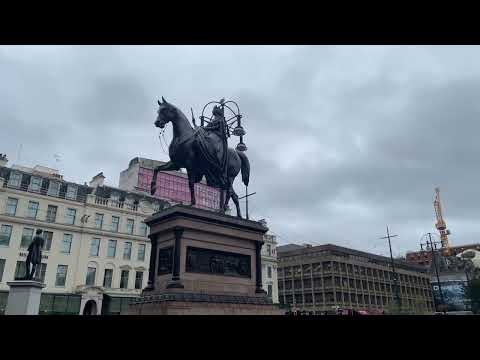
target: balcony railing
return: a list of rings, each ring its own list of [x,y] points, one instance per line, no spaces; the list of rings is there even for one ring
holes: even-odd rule
[[[105,198],[95,197],[95,204],[104,205],[104,206],[108,206],[108,199]]]
[[[87,198],[87,203],[94,203],[94,204],[103,206],[116,208],[120,209],[124,209],[136,212],[139,211],[139,206],[136,204],[131,203],[112,199],[105,198],[93,195],[88,195]],[[153,209],[152,207],[152,211],[153,213]]]
[[[70,198],[66,196],[66,192],[61,192],[54,194],[49,192],[48,188],[33,189],[29,184],[22,184],[18,185],[18,186],[8,182],[4,179],[0,179],[0,187],[6,188],[14,190],[28,192],[33,194],[37,194],[50,197],[64,199],[77,202],[85,202],[85,196],[77,194],[74,199]]]
[[[12,184],[1,178],[0,179],[0,187],[37,194],[54,198],[64,199],[79,202],[84,202],[91,203],[99,205],[128,210],[132,211],[137,212],[139,207],[137,204],[105,198],[99,197],[95,195],[90,194],[85,196],[83,195],[77,195],[75,199],[71,199],[67,197],[65,192],[61,192],[57,194],[53,194],[49,192],[47,188],[43,188],[36,190],[32,189],[29,184],[22,184],[18,186]]]

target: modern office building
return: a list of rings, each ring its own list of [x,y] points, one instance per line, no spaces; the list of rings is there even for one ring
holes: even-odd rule
[[[46,285],[42,293],[40,313],[101,314],[120,313],[122,307],[127,306],[130,298],[138,296],[146,284],[149,265],[150,246],[147,228],[143,220],[154,212],[168,205],[168,203],[140,192],[124,190],[104,185],[104,177],[102,173],[94,177],[88,186],[65,181],[57,170],[39,166],[32,168],[17,166],[7,167],[7,159],[2,155],[0,166],[0,313],[4,312],[9,288],[7,282],[18,276],[24,276],[27,249],[37,228],[42,229],[45,241],[42,253],[42,265],[37,270],[37,275]]]
[[[289,244],[277,247],[279,299],[280,303],[294,311],[305,311],[316,314],[320,314],[340,308],[375,313],[390,312],[394,304],[394,284],[390,258],[329,244],[317,246]],[[403,309],[411,313],[434,313],[434,304],[429,275],[424,267],[409,264],[404,261],[395,260],[395,269],[399,278],[400,294]]]

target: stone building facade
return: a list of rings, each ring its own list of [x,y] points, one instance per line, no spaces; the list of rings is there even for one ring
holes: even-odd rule
[[[393,276],[389,258],[330,244],[317,246],[303,246],[291,244],[277,247],[278,263],[278,276],[279,298],[280,303],[292,310],[312,312],[318,314],[338,308],[377,313],[389,312],[394,304],[394,289]],[[430,276],[423,267],[409,264],[403,261],[395,260],[395,269],[400,279],[400,292],[403,308],[410,313],[434,313],[434,303],[430,280]]]
[[[261,254],[262,258],[262,278],[263,288],[267,293],[267,294],[272,300],[274,304],[279,303],[278,290],[277,265],[277,256],[276,249],[277,245],[276,236],[268,233],[264,235],[264,240],[265,242],[262,248]]]
[[[46,285],[43,291],[40,309],[41,313],[58,313],[83,314],[118,313],[132,298],[137,297],[146,284],[149,264],[150,246],[147,227],[142,220],[163,207],[168,206],[166,202],[135,191],[127,191],[105,185],[102,172],[93,178],[88,186],[65,181],[58,171],[40,166],[33,168],[18,166],[7,167],[4,160],[0,166],[0,313],[4,313],[8,291],[7,282],[24,275],[27,248],[36,229],[43,229],[45,242],[42,254],[43,260],[37,274]]]

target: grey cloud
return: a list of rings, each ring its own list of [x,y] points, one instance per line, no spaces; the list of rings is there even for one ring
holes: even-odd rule
[[[394,246],[397,252],[417,248],[421,233],[434,230],[433,188],[441,186],[447,222],[453,230],[452,242],[459,244],[475,241],[478,170],[475,164],[480,148],[477,139],[480,105],[476,98],[480,88],[479,47],[337,47],[186,46],[135,47],[76,46],[71,47],[23,48],[0,47],[0,113],[2,124],[2,152],[14,154],[22,140],[29,149],[38,148],[42,151],[25,151],[25,162],[49,162],[54,152],[63,153],[62,170],[67,178],[84,182],[99,171],[104,171],[110,184],[117,185],[119,173],[134,156],[144,156],[165,160],[153,122],[156,114],[156,98],[163,96],[176,105],[190,118],[190,106],[198,117],[205,102],[223,97],[236,99],[245,115],[246,141],[252,168],[250,191],[258,192],[250,201],[252,217],[268,219],[271,230],[280,235],[280,241],[332,243],[379,252],[385,244],[378,240],[388,223],[399,236]],[[244,195],[244,185],[237,181],[236,192]]]

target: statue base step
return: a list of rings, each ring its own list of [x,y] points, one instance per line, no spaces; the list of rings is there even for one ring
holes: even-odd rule
[[[122,313],[124,315],[284,315],[285,311],[281,309],[264,296],[219,295],[200,293],[170,292],[153,295],[144,295],[130,304],[127,310]]]

